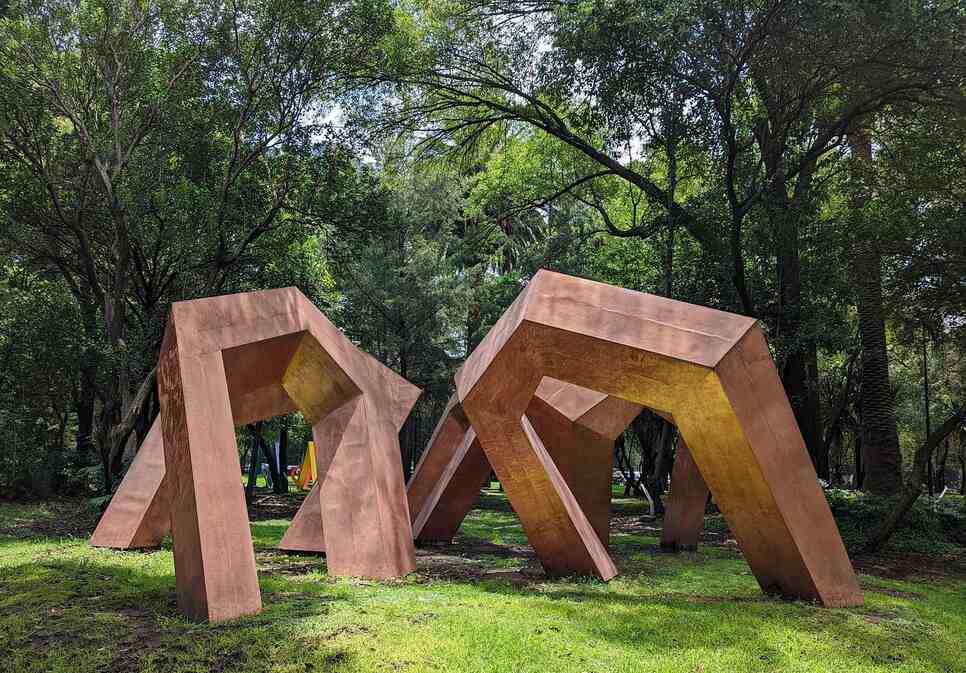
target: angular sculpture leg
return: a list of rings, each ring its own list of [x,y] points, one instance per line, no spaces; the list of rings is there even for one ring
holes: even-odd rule
[[[159,384],[166,471],[179,477],[170,482],[171,519],[179,608],[191,618],[215,622],[260,612],[261,603],[253,549],[243,489],[239,477],[240,470],[232,416],[221,353],[179,354],[170,321],[159,366]]]
[[[362,395],[346,403],[317,423],[313,429],[319,460],[319,495],[328,573],[337,576],[382,577],[402,576],[415,570],[415,554],[401,465],[397,429],[387,410],[374,409]]]
[[[559,576],[576,575],[595,575],[606,581],[617,575],[616,567],[531,423],[525,416],[515,422],[501,411],[490,413],[484,405],[471,409],[463,405],[479,434],[481,443],[521,521],[530,542],[548,574]]]
[[[465,442],[470,429],[469,422],[459,404],[458,398],[454,395],[450,399],[407,484],[407,497],[415,539],[423,541],[450,541],[458,528],[463,516],[459,515],[454,524],[455,501],[468,497],[455,485],[450,485],[471,445]],[[453,515],[435,518],[438,508]],[[434,532],[424,534],[424,530],[431,519],[435,522],[429,526]]]
[[[531,401],[527,410],[527,418],[542,441],[560,473],[605,548],[609,542],[609,525],[614,442],[572,421],[536,395]]]
[[[284,551],[325,553],[325,545],[322,518],[319,481],[317,480],[303,502],[285,533],[277,548]]]
[[[472,427],[458,436],[456,432],[469,422],[458,425],[451,410],[440,422],[409,483],[408,490],[415,539],[424,542],[448,542],[452,540],[465,517],[471,509],[492,470]],[[603,544],[608,544],[613,452],[613,441],[598,434],[571,420],[543,399],[534,395],[527,410],[527,416],[561,474]]]
[[[92,546],[119,549],[158,547],[170,530],[170,520],[161,423],[159,417],[152,425],[135,458],[93,533],[90,542]]]
[[[443,472],[437,479],[433,489],[424,500],[422,509],[414,515],[413,532],[416,539],[423,542],[448,542],[452,540],[465,517],[472,507],[492,470],[474,431],[469,428],[453,452]],[[440,452],[442,447],[438,445],[433,448]]]
[[[670,498],[665,512],[660,543],[662,548],[671,551],[696,549],[703,527],[705,510],[709,494],[709,490],[697,467],[683,438],[679,437],[672,470]]]

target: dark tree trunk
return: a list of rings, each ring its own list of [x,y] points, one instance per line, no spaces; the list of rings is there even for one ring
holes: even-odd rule
[[[250,425],[249,429],[251,436],[251,442],[250,457],[248,473],[248,481],[245,492],[246,496],[246,502],[250,504],[252,502],[257,478],[259,459],[259,452],[257,435],[254,429],[254,426]]]
[[[862,448],[865,470],[864,489],[877,494],[894,494],[901,488],[902,460],[899,445],[892,391],[889,378],[881,281],[881,259],[874,245],[868,242],[859,242],[853,254],[853,282],[857,292],[857,308],[861,346],[861,365],[860,396]]]
[[[664,509],[661,497],[664,491],[673,463],[672,457],[673,427],[650,410],[645,410],[631,423],[631,428],[637,438],[641,448],[640,474],[638,488],[646,488],[653,501],[655,515],[663,515]]]
[[[860,412],[860,427],[865,475],[862,488],[873,493],[888,495],[896,493],[902,486],[902,459],[900,451],[893,398],[889,375],[882,288],[881,253],[873,240],[859,240],[854,245],[852,259],[852,281],[856,291],[856,302],[861,349]],[[872,159],[871,137],[865,131],[856,131],[849,137],[855,158],[869,166]],[[854,198],[856,210],[863,208],[868,199],[867,192],[861,192]]]
[[[870,536],[865,551],[874,552],[882,548],[897,529],[922,493],[924,476],[930,457],[941,442],[950,434],[960,427],[966,419],[966,407],[962,407],[945,421],[935,432],[929,435],[915,453],[912,471],[907,482],[901,492],[901,496],[896,504]]]
[[[262,427],[262,422],[254,423],[256,447],[260,449],[269,467],[269,478],[271,479],[273,492],[278,493],[279,485],[282,480],[278,463],[274,452],[267,442],[264,441],[261,431]]]
[[[931,403],[928,361],[928,342],[926,332],[924,329],[922,333],[921,349],[924,405],[924,411],[925,437],[929,437],[931,433],[931,419],[930,415]],[[925,473],[925,477],[927,492],[930,497],[935,494],[934,479],[933,452],[930,452],[927,461],[927,465]]]
[[[665,512],[662,497],[665,493],[667,482],[673,466],[673,439],[674,431],[671,425],[662,419],[663,425],[658,436],[653,470],[648,481],[648,487],[654,502],[655,516],[663,516]]]
[[[801,268],[797,214],[786,207],[780,209],[778,218],[781,222],[779,236],[778,269],[779,291],[782,305],[779,317],[779,332],[785,343],[785,353],[781,377],[807,448],[819,477],[828,479],[828,463],[822,434],[818,388],[817,359],[817,344],[811,339],[802,338]]]
[[[92,434],[93,430],[95,398],[94,375],[92,368],[84,367],[81,371],[77,400],[75,406],[77,417],[77,428],[75,449],[78,465],[86,465],[93,448]]]
[[[946,472],[947,464],[950,446],[948,438],[947,438],[938,462],[938,466],[935,472],[935,481],[936,489],[941,492],[947,487]]]
[[[279,469],[279,478],[274,484],[274,492],[277,494],[286,494],[289,492],[288,473],[288,445],[289,441],[288,432],[288,417],[283,417],[280,422],[278,459]]]

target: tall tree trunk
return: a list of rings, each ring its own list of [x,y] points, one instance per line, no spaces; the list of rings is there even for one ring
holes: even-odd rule
[[[784,179],[776,179],[776,184],[772,191],[773,216],[778,228],[777,272],[781,306],[778,318],[778,332],[785,345],[781,377],[807,448],[819,477],[828,479],[828,464],[821,424],[817,366],[817,345],[812,338],[803,338],[802,321],[803,306],[802,295],[799,223],[799,214],[788,198]]]
[[[922,356],[923,393],[924,413],[925,437],[929,437],[931,433],[931,419],[930,415],[931,403],[929,374],[928,361],[928,341],[925,329],[923,329],[921,342]],[[933,453],[930,451],[927,461],[927,466],[925,472],[925,478],[928,496],[932,497],[935,494],[933,473]]]
[[[272,489],[274,493],[279,492],[279,485],[283,478],[280,472],[279,465],[274,451],[264,439],[261,431],[263,426],[263,422],[256,422],[253,427],[254,427],[256,446],[260,450],[268,465]]]
[[[95,408],[95,395],[94,372],[93,367],[86,366],[81,368],[78,390],[78,395],[75,406],[77,417],[77,428],[75,450],[78,464],[85,465],[93,447],[94,414]]]
[[[882,289],[881,254],[875,242],[870,240],[859,240],[854,243],[852,258],[852,283],[856,290],[856,301],[861,350],[860,415],[864,473],[863,488],[874,494],[895,494],[902,486],[902,464],[889,371]],[[871,139],[866,132],[855,132],[850,138],[853,151],[857,160],[870,163],[872,159]],[[854,207],[859,211],[869,199],[864,191],[854,198]]]
[[[252,502],[257,479],[259,456],[257,441],[253,432],[251,438],[251,448],[249,456],[248,481],[245,491],[246,501],[249,505]]]
[[[946,470],[950,446],[948,436],[941,453],[935,473],[935,488],[941,492],[947,487],[946,476]]]

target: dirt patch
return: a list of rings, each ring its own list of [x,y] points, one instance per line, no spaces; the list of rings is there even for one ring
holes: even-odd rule
[[[853,565],[858,572],[889,579],[910,579],[943,581],[944,580],[966,580],[966,549],[957,553],[933,554],[924,554],[908,552],[884,552],[874,555],[864,555],[853,558]]]
[[[124,608],[114,612],[122,617],[124,624],[131,630],[126,633],[112,645],[114,655],[109,666],[108,670],[120,673],[139,671],[143,669],[141,657],[144,653],[153,651],[161,646],[161,632],[156,620],[151,614],[145,611],[132,608]]]
[[[22,505],[16,504],[0,504],[4,509],[0,518],[0,535],[24,539],[43,537],[55,538],[74,537],[90,537],[101,514],[84,499],[63,499]]]
[[[277,519],[292,519],[309,492],[292,490],[288,494],[256,493],[248,507],[249,521],[259,521]]]

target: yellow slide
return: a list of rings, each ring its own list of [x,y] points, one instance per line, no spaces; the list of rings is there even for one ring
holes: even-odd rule
[[[313,441],[309,441],[304,459],[295,482],[301,490],[309,490],[311,482],[314,482],[317,478],[315,446]]]

